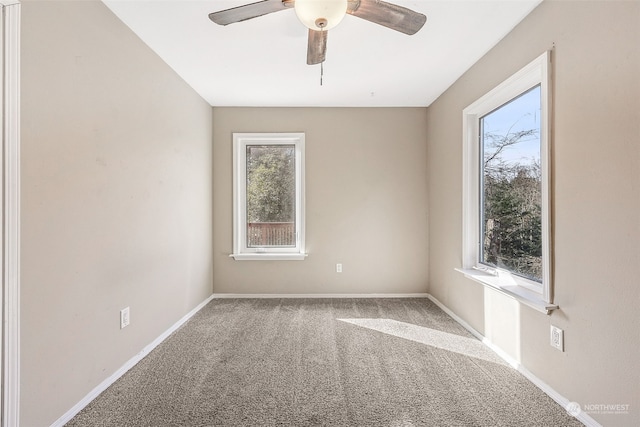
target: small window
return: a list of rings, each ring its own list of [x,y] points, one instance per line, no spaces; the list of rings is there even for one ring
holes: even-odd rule
[[[298,133],[276,134],[257,134],[235,133],[233,137],[234,152],[234,245],[232,257],[237,260],[301,260],[306,256],[304,246],[304,134]]]
[[[506,81],[465,109],[463,113],[464,140],[463,171],[463,263],[461,271],[468,277],[504,292],[535,308],[547,313],[554,308],[551,283],[551,238],[549,183],[549,120],[550,114],[549,53],[545,53]]]

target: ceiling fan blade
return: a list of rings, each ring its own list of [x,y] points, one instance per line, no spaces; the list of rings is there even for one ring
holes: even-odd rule
[[[404,7],[378,0],[349,0],[347,13],[366,20],[409,35],[413,35],[422,28],[426,21],[426,16],[420,13],[411,10]]]
[[[215,23],[221,25],[226,25],[247,20],[293,7],[294,1],[292,0],[264,0],[216,12],[211,13],[207,16]]]
[[[309,29],[308,41],[307,64],[312,65],[318,64],[324,62],[326,54],[326,50],[328,34],[328,31],[317,31]]]

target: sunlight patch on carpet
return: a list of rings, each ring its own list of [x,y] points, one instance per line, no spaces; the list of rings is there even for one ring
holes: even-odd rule
[[[474,338],[469,338],[424,327],[391,319],[365,319],[354,318],[350,319],[337,319],[337,320],[397,337],[409,340],[441,349],[504,365],[508,365],[481,342]]]

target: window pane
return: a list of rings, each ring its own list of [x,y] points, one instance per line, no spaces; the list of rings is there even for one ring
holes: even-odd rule
[[[247,247],[295,247],[296,214],[295,209],[296,203],[295,184],[295,145],[254,145],[246,147],[246,178],[247,210],[246,214],[247,222]]]
[[[542,186],[540,131],[541,91],[539,85],[502,106],[480,119],[481,146],[482,150],[481,163],[482,176],[481,185],[481,225],[480,260],[484,264],[509,270],[513,273],[538,282],[542,282],[542,250],[541,209],[542,203],[541,190]]]

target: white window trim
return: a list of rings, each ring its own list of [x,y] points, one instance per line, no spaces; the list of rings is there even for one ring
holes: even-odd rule
[[[305,133],[233,133],[233,253],[229,255],[236,260],[304,260],[307,255],[305,251],[305,199],[304,195],[305,183],[304,179],[305,157]],[[246,147],[250,145],[284,145],[282,144],[295,145],[296,177],[296,246],[289,248],[247,248],[246,227]]]
[[[559,307],[553,303],[550,208],[550,149],[551,131],[550,127],[551,113],[551,52],[547,51],[501,84],[463,110],[463,222],[462,226],[463,248],[462,268],[456,269],[472,280],[497,290],[541,312],[548,313]],[[480,227],[479,220],[480,189],[479,180],[479,119],[485,115],[527,91],[537,85],[541,85],[541,116],[540,125],[542,184],[542,255],[543,259],[542,284],[537,283],[512,274],[505,270],[488,268],[479,262]]]
[[[0,110],[2,110],[2,144],[0,150],[0,184],[2,196],[2,212],[0,216],[4,232],[0,252],[2,260],[1,312],[2,324],[0,350],[0,425],[4,427],[20,425],[20,82],[21,2],[14,0],[0,0],[0,28],[2,45],[0,49],[0,77],[1,83]]]

